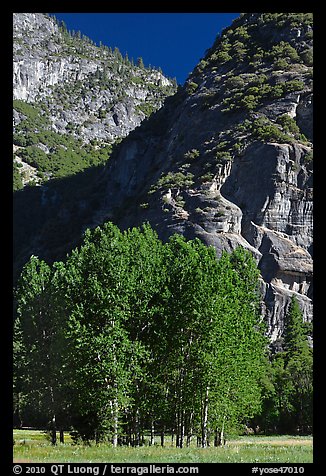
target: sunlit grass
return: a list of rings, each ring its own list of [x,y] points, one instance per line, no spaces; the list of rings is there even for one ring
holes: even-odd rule
[[[90,463],[100,462],[125,463],[208,463],[229,462],[266,463],[270,462],[283,463],[308,463],[313,461],[312,452],[313,437],[275,436],[271,437],[259,436],[245,436],[230,440],[225,447],[198,448],[194,446],[183,449],[172,447],[170,442],[163,448],[158,445],[137,447],[139,448],[122,447],[114,448],[105,444],[88,446],[72,444],[69,434],[65,436],[65,443],[53,447],[46,438],[45,434],[39,431],[23,430],[14,430],[15,443],[14,448],[14,461],[73,463],[77,462]]]

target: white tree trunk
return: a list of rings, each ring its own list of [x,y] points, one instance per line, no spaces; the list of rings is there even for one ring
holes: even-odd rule
[[[220,446],[223,446],[224,444],[224,433],[225,425],[226,415],[224,415],[223,419],[222,426],[220,434]]]
[[[207,432],[208,412],[208,402],[209,390],[209,386],[207,386],[206,389],[204,404],[203,418],[202,429],[202,447],[205,448],[207,447]]]
[[[155,435],[154,422],[152,419],[151,424],[151,429],[150,440],[150,444],[152,447],[155,443]]]
[[[113,437],[112,441],[113,447],[117,447],[118,443],[118,404],[117,399],[114,399],[113,404]]]

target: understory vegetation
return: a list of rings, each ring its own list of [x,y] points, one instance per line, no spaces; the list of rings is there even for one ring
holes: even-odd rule
[[[93,140],[87,143],[69,133],[63,134],[49,130],[49,125],[47,117],[40,105],[24,103],[24,101],[14,100],[14,108],[25,116],[16,127],[13,138],[13,142],[16,147],[16,155],[20,157],[24,162],[36,169],[42,184],[50,179],[61,178],[78,173],[88,168],[102,165],[106,163],[115,145],[106,143],[102,141]],[[14,161],[14,192],[22,187],[21,175],[17,169],[17,162]]]
[[[188,448],[175,448],[171,436],[167,435],[165,448],[159,445],[159,435],[156,435],[154,444],[149,446],[149,435],[146,436],[144,445],[136,448],[128,447],[110,448],[106,443],[100,443],[96,445],[75,445],[68,434],[65,434],[65,443],[53,446],[45,434],[40,431],[30,430],[14,430],[14,461],[64,463],[86,462],[137,463],[193,463],[195,467],[197,463],[251,463],[255,462],[264,463],[270,462],[277,463],[311,463],[313,459],[312,448],[312,437],[294,437],[289,435],[277,436],[250,436],[232,437],[225,446],[217,448],[213,447],[201,448],[196,447],[195,442]]]
[[[307,340],[308,329],[303,323],[300,309],[294,297],[288,310],[283,342],[283,351],[270,356],[263,322],[260,316],[259,273],[252,255],[241,247],[217,260],[214,248],[206,247],[200,240],[188,241],[176,234],[164,245],[149,225],[121,232],[115,225],[108,223],[101,228],[86,231],[82,246],[72,251],[65,262],[56,262],[51,266],[33,255],[23,269],[16,291],[16,312],[14,348],[15,388],[15,421],[17,426],[37,426],[50,429],[55,444],[56,430],[69,430],[75,442],[109,442],[115,447],[119,445],[138,446],[144,444],[146,433],[148,444],[153,445],[155,436],[160,434],[160,444],[164,447],[166,435],[172,435],[175,446],[181,448],[194,443],[202,447],[223,445],[229,434],[247,431],[283,432],[307,434],[312,431],[311,409],[312,401],[312,352]]]

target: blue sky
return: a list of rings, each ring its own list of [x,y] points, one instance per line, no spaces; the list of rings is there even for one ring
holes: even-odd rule
[[[69,30],[79,31],[89,37],[97,44],[102,43],[113,48],[117,46],[124,56],[127,52],[130,59],[142,57],[145,65],[151,65],[155,67],[161,67],[164,73],[171,78],[176,77],[178,83],[183,84],[189,74],[204,55],[206,50],[212,45],[217,35],[224,27],[229,26],[240,13],[52,13],[59,19],[65,22]]]

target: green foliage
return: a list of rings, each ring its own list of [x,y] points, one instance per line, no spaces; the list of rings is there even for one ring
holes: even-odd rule
[[[281,42],[273,46],[269,54],[270,58],[274,60],[282,58],[287,59],[292,62],[297,62],[300,58],[296,50],[289,43],[282,41]]]
[[[313,162],[313,151],[309,151],[304,157],[305,162],[309,163],[308,164]]]
[[[285,93],[287,93],[297,91],[302,91],[305,87],[305,85],[303,81],[295,79],[296,80],[285,81],[287,82],[282,83],[282,87]]]
[[[301,133],[296,121],[287,114],[283,114],[277,118],[277,122],[275,123],[270,120],[265,116],[261,116],[253,120],[252,122],[246,121],[240,126],[240,130],[246,130],[251,133],[253,137],[259,140],[282,143],[292,143],[295,139],[301,142],[307,142],[307,138]]]
[[[285,81],[274,84],[273,85],[271,79],[268,83],[266,74],[260,74],[247,77],[241,76],[230,76],[226,79],[225,84],[226,89],[224,98],[221,103],[223,107],[222,112],[227,112],[240,110],[253,111],[264,105],[268,101],[280,98],[286,96],[286,94],[296,91],[301,91],[306,87],[302,80],[293,80]]]
[[[94,148],[93,145],[81,145],[80,141],[71,136],[61,134],[46,130],[36,133],[28,133],[24,136],[21,134],[16,134],[17,137],[24,137],[23,142],[14,138],[15,143],[25,144],[25,148],[20,149],[19,154],[27,163],[35,167],[40,171],[49,174],[54,178],[60,178],[66,176],[75,174],[89,167],[100,165],[107,161],[112,150],[112,145],[108,145],[102,144],[99,148]],[[50,151],[47,153],[40,148],[41,143]],[[32,143],[32,145],[26,145]]]
[[[309,49],[303,50],[300,54],[300,56],[304,63],[305,64],[308,66],[313,66],[313,49],[311,48],[307,48]]]
[[[19,190],[23,188],[23,184],[21,175],[19,170],[20,168],[17,162],[13,162],[13,191],[15,191]]]
[[[212,54],[212,59],[217,62],[222,64],[225,63],[229,62],[232,58],[228,52],[226,51],[219,51],[218,53],[214,54],[214,58]]]
[[[200,152],[196,149],[191,149],[184,154],[184,158],[187,159],[193,160],[199,157],[200,156]]]
[[[259,317],[258,271],[252,255],[240,248],[230,255],[225,253],[218,262],[214,249],[207,247],[198,240],[188,241],[175,234],[165,246],[148,225],[123,232],[109,222],[101,228],[86,231],[83,245],[72,252],[65,263],[57,262],[50,267],[33,256],[23,270],[16,293],[18,316],[15,329],[15,390],[24,406],[19,411],[29,419],[34,408],[38,407],[39,422],[55,414],[59,425],[71,426],[84,441],[109,439],[115,447],[119,439],[128,434],[126,444],[140,445],[140,434],[155,424],[157,429],[176,432],[176,446],[183,447],[186,436],[199,435],[203,447],[208,445],[209,434],[220,435],[220,440],[246,417],[251,417],[261,406],[260,380],[265,371],[265,340]]]
[[[198,84],[192,81],[188,81],[187,83],[186,81],[186,90],[189,95],[194,94],[194,93],[197,89],[198,88]]]
[[[273,69],[277,71],[281,70],[282,71],[286,71],[290,69],[290,63],[284,58],[277,58],[273,63]]]
[[[283,335],[283,350],[272,357],[271,364],[271,373],[269,377],[270,388],[264,404],[263,419],[262,423],[267,430],[275,432],[308,434],[312,432],[312,414],[313,378],[312,374],[313,366],[312,350],[307,339],[308,331],[303,321],[302,313],[297,300],[293,295],[285,319],[285,325]]]
[[[32,411],[33,418],[40,418],[44,428],[52,418],[57,418],[58,422],[64,418],[65,408],[65,402],[62,391],[64,383],[60,378],[62,365],[61,357],[62,355],[61,320],[65,316],[60,302],[56,301],[58,288],[56,277],[50,267],[43,261],[33,255],[22,271],[16,294],[18,300],[17,319],[15,323],[14,339],[15,343],[14,361],[19,370],[16,375],[15,392],[20,396],[17,400],[18,406],[17,410],[23,418]]]
[[[80,33],[74,34],[62,29],[64,54],[73,56],[78,61],[85,58],[99,59],[97,70],[89,74],[81,81],[60,82],[51,87],[51,94],[44,97],[38,97],[34,103],[30,103],[20,100],[13,100],[13,107],[19,116],[14,128],[14,144],[25,149],[19,152],[26,162],[38,168],[40,172],[45,174],[44,180],[48,178],[60,178],[80,172],[90,167],[102,164],[107,160],[110,152],[110,145],[98,143],[99,148],[91,150],[83,141],[85,137],[81,132],[83,127],[90,127],[106,118],[114,105],[126,97],[126,88],[131,85],[148,91],[147,100],[134,108],[147,117],[156,110],[166,96],[175,92],[176,84],[162,86],[160,81],[153,82],[153,69],[145,68],[141,59],[138,60],[139,68],[135,67],[127,58],[123,58],[117,47],[113,51],[105,47],[98,48],[86,39],[81,37]],[[60,116],[63,120],[76,111],[76,105],[80,108],[84,103],[87,118],[84,123],[80,124],[73,119],[68,122],[63,133],[54,133],[53,126],[54,117]],[[100,93],[105,90],[109,90],[112,102],[94,112],[91,101],[95,101]],[[57,53],[58,57],[63,53]]]
[[[47,154],[37,146],[27,146],[25,149],[21,150],[20,154],[23,158],[28,164],[40,169],[41,170],[45,171],[48,169],[47,164]]]
[[[176,235],[164,246],[149,226],[121,233],[114,225],[108,225],[86,232],[83,245],[72,252],[65,263],[56,263],[50,267],[34,256],[25,267],[16,292],[18,317],[15,323],[14,356],[15,411],[27,421],[42,426],[55,414],[58,426],[71,426],[84,441],[110,439],[114,445],[127,433],[126,444],[140,444],[140,432],[149,430],[154,422],[156,430],[175,431],[177,446],[184,446],[186,437],[192,434],[199,436],[204,447],[211,434],[218,439],[238,427],[240,422],[253,418],[266,431],[311,432],[312,382],[311,378],[312,352],[307,341],[308,328],[302,321],[302,314],[295,299],[290,303],[284,328],[284,351],[274,356],[269,367],[265,357],[266,342],[259,314],[258,270],[252,256],[240,248],[229,255],[225,252],[217,262],[214,250],[206,247],[198,240],[188,242]]]
[[[254,136],[259,140],[272,142],[276,142],[285,143],[291,141],[291,137],[287,136],[274,124],[270,123],[270,121],[257,119],[253,123],[252,128]]]
[[[22,121],[15,127],[16,132],[21,132],[25,134],[27,132],[35,132],[41,129],[45,128],[49,125],[49,121],[44,112],[40,106],[35,104],[30,104],[24,101],[20,100],[13,100],[13,109],[15,110],[24,116]]]
[[[307,354],[310,355],[311,350],[308,343],[307,338],[307,334],[303,319],[302,313],[298,301],[293,295],[286,315],[284,331],[283,335],[284,339],[284,349],[287,362],[291,359],[300,356]]]
[[[277,118],[277,122],[281,125],[284,131],[289,133],[296,134],[300,133],[300,130],[295,120],[287,114],[283,114]]]
[[[284,26],[288,25],[292,27],[305,26],[313,26],[313,13],[263,13],[259,19],[259,25],[267,25],[271,23],[279,28],[283,28]]]
[[[168,188],[175,189],[183,189],[189,187],[193,184],[193,179],[194,175],[189,172],[185,174],[181,172],[169,172],[166,174],[161,176],[157,183],[151,187],[150,192],[151,194],[158,190],[167,190]]]
[[[275,70],[293,70],[298,63],[306,62],[297,49],[296,44],[287,42],[283,40],[276,42],[279,36],[273,32],[278,29],[299,27],[303,36],[308,40],[312,37],[312,14],[293,14],[263,13],[257,14],[257,19],[255,22],[251,17],[250,22],[241,25],[238,20],[235,20],[232,26],[226,29],[217,37],[213,46],[208,52],[205,58],[212,65],[223,66],[223,74],[227,68],[231,72],[236,64],[246,61],[246,63],[254,69],[264,66],[270,67],[271,62]],[[312,65],[312,62],[307,53],[307,65]]]
[[[155,104],[152,104],[148,102],[143,102],[135,107],[136,111],[140,111],[144,113],[146,117],[149,117],[156,109]]]
[[[232,54],[232,58],[237,61],[240,62],[244,61],[248,51],[244,43],[240,41],[235,41],[233,44],[231,52]]]
[[[234,38],[240,41],[245,41],[250,39],[250,35],[247,28],[243,26],[240,26],[234,30],[233,35]]]
[[[200,181],[203,183],[207,182],[212,181],[214,177],[214,173],[210,172],[203,174],[200,176]]]
[[[144,69],[145,67],[143,62],[143,58],[142,57],[138,57],[137,60],[137,65],[139,68]]]
[[[202,59],[202,61],[201,59],[197,66],[197,70],[200,72],[201,72],[205,69],[208,64],[208,62]]]
[[[143,78],[140,76],[135,76],[131,77],[131,82],[135,84],[143,84],[144,82]]]
[[[217,150],[217,152],[215,154],[215,158],[217,163],[223,163],[232,160],[232,156],[230,152],[228,151],[223,151]]]
[[[230,76],[225,82],[225,87],[228,89],[242,89],[245,85],[245,80],[240,76]]]
[[[259,99],[256,96],[252,94],[248,94],[248,95],[243,96],[239,102],[239,107],[242,108],[246,109],[248,111],[255,110],[259,103]]]

